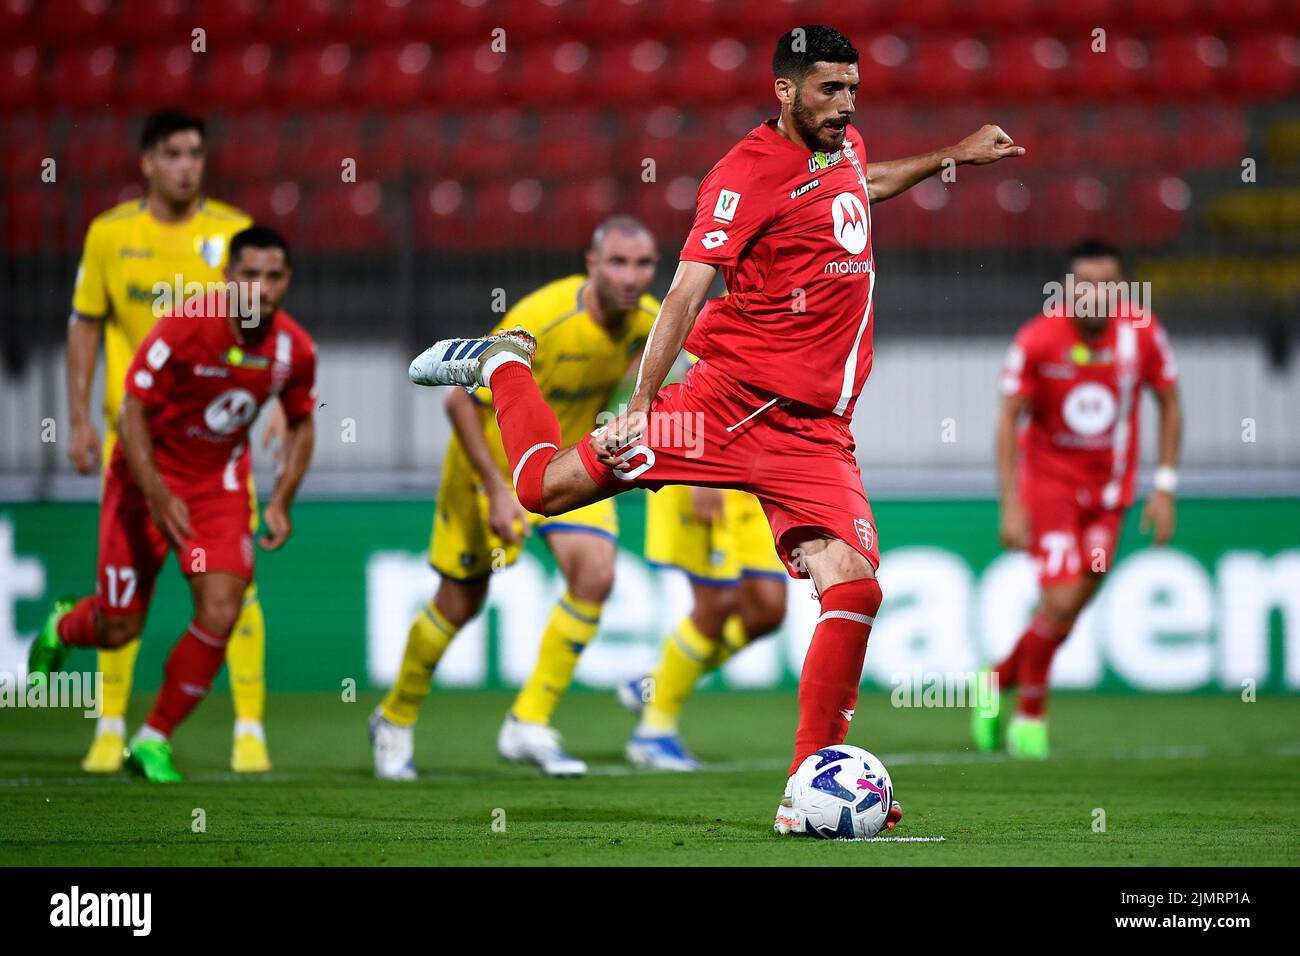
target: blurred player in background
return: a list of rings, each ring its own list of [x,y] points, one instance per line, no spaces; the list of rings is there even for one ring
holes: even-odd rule
[[[32,647],[28,670],[40,679],[60,669],[72,646],[115,648],[137,639],[143,628],[159,570],[172,549],[193,593],[194,617],[167,660],[162,688],[146,721],[129,746],[127,765],[153,783],[182,780],[173,763],[170,735],[208,691],[222,663],[254,573],[248,446],[249,431],[262,405],[278,395],[287,416],[283,466],[265,510],[264,549],[279,549],[291,534],[289,510],[313,449],[315,350],[311,339],[280,306],[290,282],[289,248],[281,236],[264,227],[251,227],[232,236],[226,278],[244,291],[239,302],[218,291],[190,300],[160,319],[142,341],[127,369],[118,435],[104,480],[95,593],[76,602],[59,601]]]
[[[781,35],[773,55],[774,89],[781,113],[748,133],[706,176],[697,192],[695,220],[681,253],[679,266],[645,348],[636,387],[623,415],[570,447],[528,368],[535,344],[526,330],[480,339],[444,339],[413,360],[408,375],[417,384],[489,385],[520,502],[537,513],[557,514],[635,487],[658,488],[672,483],[748,490],[759,498],[788,573],[812,579],[822,608],[799,677],[799,722],[787,783],[773,821],[780,834],[804,833],[802,811],[793,805],[791,784],[795,770],[818,750],[844,742],[857,701],[868,639],[882,596],[876,577],[878,538],[856,460],[849,422],[872,364],[874,265],[869,209],[950,165],[990,163],[1024,153],[999,126],[986,126],[947,149],[899,160],[868,163],[862,138],[851,125],[859,83],[858,52],[844,35],[824,25],[806,25]],[[683,384],[662,385],[684,346],[700,358]],[[729,294],[707,298],[719,269]],[[885,824],[891,828],[902,814],[895,803]]]
[[[119,204],[95,218],[88,229],[77,279],[67,337],[68,399],[72,431],[69,455],[78,471],[87,475],[112,459],[127,365],[160,316],[156,283],[172,288],[178,283],[220,281],[231,236],[252,224],[247,214],[201,194],[206,155],[206,130],[202,119],[169,109],[147,117],[141,137],[141,169],[148,185],[145,198]],[[263,615],[255,587],[250,585],[228,654],[236,721],[231,762],[235,772],[259,772],[271,769],[263,731],[265,634]],[[116,650],[100,649],[97,668],[103,675],[103,709],[92,745],[81,765],[86,771],[105,773],[119,771],[123,759],[126,714],[139,642],[134,639]],[[104,439],[102,451],[90,414],[90,395],[101,335],[105,344]],[[283,416],[276,406],[266,439],[283,436]],[[256,500],[250,473],[248,489],[256,522]]]
[[[1004,397],[996,431],[997,463],[1001,488],[1000,538],[1005,547],[1030,550],[1037,566],[1042,596],[1032,620],[1008,656],[993,669],[1000,689],[1018,688],[1016,714],[1005,728],[1006,749],[1014,757],[1043,758],[1049,756],[1046,707],[1051,660],[1112,564],[1124,513],[1133,500],[1138,467],[1140,398],[1143,385],[1152,390],[1159,405],[1159,455],[1152,494],[1142,512],[1142,531],[1152,530],[1154,542],[1163,546],[1173,534],[1182,417],[1173,356],[1164,332],[1149,304],[1130,296],[1119,250],[1111,245],[1089,239],[1071,251],[1068,268],[1076,295],[1025,324],[1010,347],[1000,384]],[[990,752],[1003,746],[1001,707],[973,710],[973,732],[978,749]]]
[[[652,566],[677,568],[686,574],[691,584],[692,610],[664,640],[660,662],[650,674],[619,685],[619,699],[641,718],[624,750],[633,765],[657,770],[694,771],[700,764],[681,742],[677,731],[680,711],[702,677],[717,669],[745,646],[779,628],[785,615],[786,575],[759,501],[743,491],[673,485],[647,496],[645,557]],[[677,366],[690,366],[685,352]]]
[[[513,564],[532,525],[536,523],[561,571],[567,587],[543,631],[537,663],[507,715],[498,737],[498,753],[508,761],[535,764],[548,776],[585,775],[586,763],[566,753],[550,719],[586,645],[595,637],[604,604],[613,585],[618,523],[612,501],[602,501],[547,519],[526,511],[514,494],[510,468],[486,388],[470,394],[457,389],[448,395],[447,412],[455,431],[445,456],[430,546],[430,563],[441,578],[435,595],[412,622],[397,682],[369,720],[375,775],[385,779],[415,779],[413,731],[420,705],[430,689],[433,671],[456,633],[479,612],[487,595],[490,574]],[[613,216],[596,229],[586,257],[587,273],[557,280],[525,297],[506,314],[498,328],[524,327],[538,340],[535,380],[560,417],[566,440],[575,441],[590,429],[643,347],[659,303],[646,293],[659,260],[654,240],[642,224],[629,216]]]

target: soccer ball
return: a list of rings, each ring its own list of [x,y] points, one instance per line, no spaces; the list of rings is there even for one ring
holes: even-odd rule
[[[889,774],[881,761],[868,751],[854,746],[840,745],[821,749],[804,760],[794,775],[791,792],[794,810],[802,811],[805,822],[804,833],[823,839],[870,839],[882,830],[893,801],[893,788]]]

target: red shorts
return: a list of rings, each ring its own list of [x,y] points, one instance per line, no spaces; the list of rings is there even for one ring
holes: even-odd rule
[[[684,382],[663,387],[651,407],[646,437],[623,454],[624,465],[614,471],[598,461],[590,442],[600,428],[577,443],[586,470],[599,485],[616,492],[639,486],[655,491],[666,485],[679,484],[732,488],[750,492],[759,499],[772,530],[779,554],[792,577],[809,576],[797,550],[795,530],[812,530],[848,543],[876,568],[879,564],[878,541],[871,510],[854,455],[854,444],[847,419],[749,387],[700,361],[692,368]]]
[[[136,482],[124,466],[110,466],[105,478],[101,503],[96,591],[98,611],[111,616],[141,613],[148,609],[158,574],[170,546],[154,522]],[[248,491],[242,484],[237,492],[180,495],[188,508],[192,537],[177,557],[182,573],[188,576],[205,572],[227,572],[251,581],[254,561],[250,527],[251,516]]]
[[[1031,535],[1031,552],[1038,569],[1040,585],[1045,586],[1069,582],[1089,572],[1103,574],[1111,568],[1124,514],[1123,508],[1107,509],[1080,501],[1095,501],[1096,497],[1081,496],[1076,485],[1066,481],[1033,479],[1021,483],[1021,498],[1029,519]]]

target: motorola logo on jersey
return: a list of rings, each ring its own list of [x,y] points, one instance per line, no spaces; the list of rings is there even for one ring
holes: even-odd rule
[[[204,412],[204,423],[211,432],[220,435],[232,434],[251,422],[256,416],[259,404],[251,393],[241,388],[234,388],[226,391],[209,403]]]
[[[867,244],[867,217],[865,208],[858,196],[851,192],[844,192],[835,196],[832,205],[832,211],[835,239],[852,255],[857,255],[865,249]]]
[[[1062,417],[1069,428],[1078,435],[1091,437],[1103,434],[1111,428],[1114,423],[1116,414],[1116,399],[1110,390],[1098,383],[1083,383],[1072,389],[1063,400]]]

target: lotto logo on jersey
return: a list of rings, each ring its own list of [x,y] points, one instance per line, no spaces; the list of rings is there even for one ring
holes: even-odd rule
[[[725,243],[729,238],[725,232],[721,230],[715,230],[705,234],[701,239],[702,245],[707,249],[714,249]]]
[[[729,222],[733,221],[740,197],[738,192],[722,189],[717,200],[713,214],[714,219]]]
[[[857,255],[865,249],[867,244],[867,217],[865,208],[856,194],[849,192],[842,192],[835,197],[832,204],[833,229],[836,240],[852,255]]]

